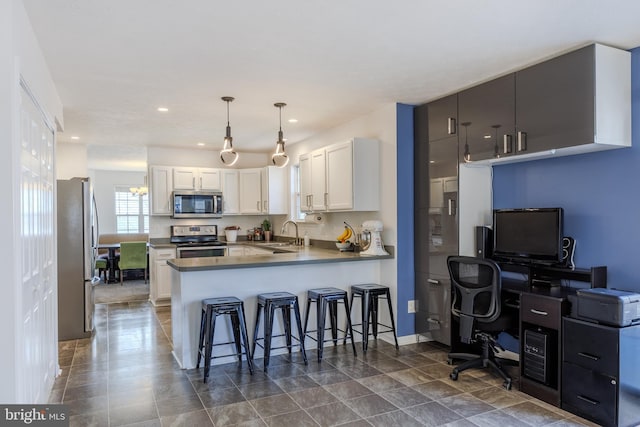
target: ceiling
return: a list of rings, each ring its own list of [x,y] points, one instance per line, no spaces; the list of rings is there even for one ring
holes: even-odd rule
[[[274,150],[279,118],[274,102],[287,102],[282,112],[282,126],[289,145],[392,102],[419,104],[594,41],[625,49],[640,46],[640,2],[633,0],[550,0],[522,1],[504,0],[352,0],[339,2],[287,0],[272,1],[152,0],[23,0],[64,106],[64,132],[58,133],[58,141],[88,145],[88,154],[118,160],[144,155],[150,146],[220,150],[225,132],[227,110],[221,96],[236,97],[230,105],[230,123],[237,151],[265,152]],[[168,107],[169,112],[157,112],[159,106]]]

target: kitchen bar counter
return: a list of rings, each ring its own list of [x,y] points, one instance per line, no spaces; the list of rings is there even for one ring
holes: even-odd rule
[[[308,289],[330,286],[348,290],[352,284],[380,283],[380,273],[383,268],[391,268],[392,256],[368,256],[350,252],[340,252],[336,249],[320,249],[316,247],[284,247],[271,247],[274,251],[289,250],[294,252],[241,256],[174,259],[167,262],[171,268],[171,298],[173,354],[183,369],[195,368],[201,311],[201,301],[206,298],[234,296],[244,301],[248,333],[252,340],[256,315],[257,295],[266,292],[286,291],[297,295],[300,303],[303,319],[306,302],[306,293]],[[221,319],[215,330],[216,342],[233,341],[229,321]],[[227,355],[232,349],[228,346],[214,347],[214,356]],[[223,357],[214,360],[215,364],[229,362],[235,359]],[[274,333],[281,330],[279,315],[274,325]],[[340,309],[339,326],[347,321]],[[381,322],[389,322],[386,313],[380,312]],[[257,346],[255,358],[262,358],[262,349]],[[315,341],[305,340],[309,349],[315,348]],[[315,325],[315,309],[308,320]],[[266,244],[253,244],[266,249]],[[352,310],[359,314],[359,305]],[[392,297],[395,302],[396,297],[394,288]],[[276,355],[286,350],[271,352]],[[252,243],[238,243],[245,245]]]
[[[358,261],[366,261],[374,259],[392,259],[393,255],[378,256],[364,255],[354,252],[341,252],[336,249],[322,249],[310,247],[284,246],[270,246],[263,244],[242,243],[241,245],[254,246],[264,249],[272,249],[277,253],[261,255],[192,258],[173,259],[167,262],[171,267],[179,271],[196,271],[264,267],[270,267],[292,265],[345,262]],[[388,252],[392,253],[392,248],[388,248]]]

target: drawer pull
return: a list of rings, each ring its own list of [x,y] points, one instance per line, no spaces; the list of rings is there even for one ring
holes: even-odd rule
[[[592,355],[587,353],[579,352],[578,355],[591,360],[596,361],[600,360],[600,357]]]
[[[601,403],[597,401],[596,401],[581,395],[578,395],[577,398],[593,405],[598,405]]]
[[[438,285],[441,283],[437,280],[433,279],[427,279],[427,282],[430,284]]]
[[[534,309],[530,309],[530,311],[534,314],[545,316],[549,315],[548,314],[547,312]]]

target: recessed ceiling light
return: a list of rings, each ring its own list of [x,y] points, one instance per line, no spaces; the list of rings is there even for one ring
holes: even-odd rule
[[[297,123],[298,121],[298,119],[292,118],[288,119],[288,122],[291,123]]]
[[[203,142],[198,142],[197,145],[200,146],[205,146],[205,143]]]
[[[80,139],[79,136],[71,136],[71,139],[74,140],[78,140]]]
[[[170,110],[166,107],[159,107],[158,106],[157,111],[162,112],[167,112]]]
[[[488,135],[484,135],[483,138],[486,139],[491,139],[492,137],[493,136],[486,134]]]

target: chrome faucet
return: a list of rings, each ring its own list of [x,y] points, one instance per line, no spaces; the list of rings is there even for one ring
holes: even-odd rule
[[[281,230],[281,234],[284,234],[286,226],[290,223],[294,225],[295,227],[295,238],[294,245],[301,245],[302,243],[300,237],[299,239],[298,224],[293,220],[288,220],[284,222]]]

